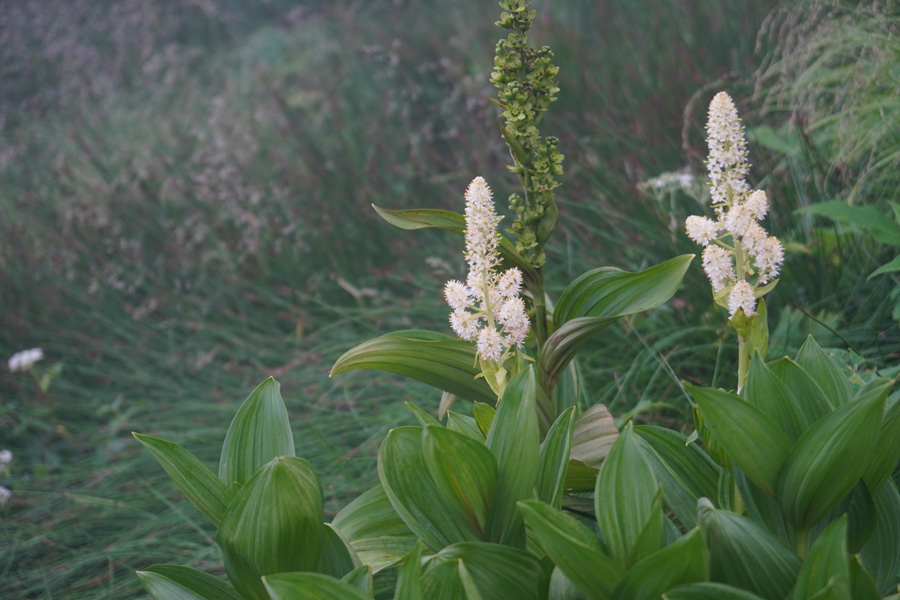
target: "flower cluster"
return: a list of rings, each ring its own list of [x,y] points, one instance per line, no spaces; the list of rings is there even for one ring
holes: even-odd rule
[[[466,190],[465,229],[466,255],[469,272],[465,283],[453,280],[446,284],[444,292],[447,303],[453,310],[450,316],[451,327],[458,336],[469,341],[477,340],[478,355],[484,360],[499,361],[507,349],[521,346],[528,332],[529,322],[523,300],[518,296],[522,286],[522,273],[514,267],[498,275],[495,269],[499,264],[499,252],[500,236],[497,227],[501,217],[496,214],[490,189],[483,178],[477,176]]]
[[[35,348],[27,350],[21,351],[13,355],[8,361],[8,367],[11,372],[22,371],[29,371],[35,363],[44,358],[42,348]]]
[[[784,256],[784,250],[777,238],[768,235],[759,223],[768,214],[768,198],[763,190],[751,191],[745,180],[748,169],[746,142],[734,103],[726,93],[720,92],[711,101],[706,129],[709,152],[707,163],[711,196],[716,219],[699,216],[689,216],[685,223],[688,236],[697,243],[705,246],[703,253],[703,267],[716,293],[727,294],[727,307],[732,317],[741,309],[747,317],[756,315],[756,298],[768,291],[761,288],[777,278]],[[753,286],[749,280],[751,276],[757,277]],[[732,244],[725,243],[731,237]]]

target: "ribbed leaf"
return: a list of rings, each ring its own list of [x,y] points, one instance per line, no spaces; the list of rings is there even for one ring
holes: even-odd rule
[[[732,394],[720,390],[684,385],[698,405],[703,418],[711,430],[713,439],[746,474],[750,479],[768,493],[773,496],[776,479],[791,446],[791,441],[776,422],[751,404]]]
[[[897,589],[897,574],[900,569],[900,495],[892,481],[887,481],[872,496],[877,523],[873,534],[860,553],[860,558],[867,571],[871,574],[882,594],[886,594]]]
[[[499,471],[499,480],[485,531],[485,540],[525,548],[524,525],[516,507],[517,501],[531,498],[538,480],[540,443],[536,409],[537,389],[533,367],[511,379],[505,390],[486,440],[486,444],[496,458]]]
[[[574,492],[592,492],[596,485],[598,469],[593,468],[586,465],[580,461],[570,459],[566,474],[564,485],[565,491]]]
[[[420,578],[422,573],[422,566],[421,562],[423,551],[423,546],[421,542],[417,542],[407,556],[404,558],[397,571],[397,580],[395,590],[394,600],[423,600]]]
[[[384,335],[365,342],[349,350],[338,359],[331,371],[331,376],[355,369],[372,369],[392,372],[418,380],[465,399],[493,404],[497,398],[483,378],[475,379],[481,372],[476,365],[475,344],[434,332],[422,330],[407,330]]]
[[[599,473],[594,498],[597,521],[610,555],[623,566],[629,567],[627,559],[633,546],[653,512],[654,501],[658,488],[658,482],[640,447],[630,422],[622,431],[603,464]]]
[[[811,424],[835,410],[838,406],[836,402],[829,398],[813,378],[796,363],[788,357],[783,358],[767,363],[769,369],[788,389],[805,417],[804,421]]]
[[[540,454],[540,467],[536,489],[538,498],[555,508],[560,508],[565,484],[572,444],[575,420],[574,415],[575,408],[571,407],[563,412],[552,425],[541,445]]]
[[[488,514],[498,483],[498,467],[494,456],[483,443],[475,440],[468,435],[437,426],[428,426],[423,429],[422,444],[425,463],[432,480],[445,503],[453,512],[478,538],[482,538]]]
[[[851,374],[849,371],[845,374],[839,366],[816,342],[811,334],[800,349],[795,359],[798,365],[815,380],[826,395],[831,399],[831,403],[837,406],[841,406],[849,402],[853,395],[852,389],[847,377]]]
[[[154,600],[241,600],[241,596],[230,586],[225,582],[210,574],[188,567],[174,565],[162,564],[152,566],[143,571],[138,571],[137,575],[142,585]]]
[[[494,418],[496,411],[493,406],[480,402],[475,402],[473,405],[473,415],[483,436],[486,438]]]
[[[895,402],[890,405],[881,422],[875,451],[873,457],[864,474],[864,479],[870,490],[878,489],[885,480],[889,477],[900,460],[900,402]],[[871,381],[858,393],[854,401],[860,401],[872,396],[878,397],[881,401],[885,401],[893,388],[893,381],[879,378]]]
[[[630,549],[625,564],[629,569],[644,558],[661,550],[664,545],[664,534],[666,521],[663,510],[663,499],[662,486],[660,485],[654,497],[649,516],[634,543]]]
[[[267,595],[260,580],[260,576],[291,571],[314,571],[319,565],[323,534],[323,501],[322,492],[316,472],[306,460],[293,457],[279,457],[266,464],[246,483],[235,497],[225,514],[215,539],[222,549],[226,571],[234,587],[247,598],[266,600]]]
[[[477,542],[468,542],[451,545],[445,548],[431,558],[422,577],[424,599],[450,597],[440,593],[444,586],[451,589],[455,587],[453,579],[460,580],[459,565],[463,564],[467,577],[474,586],[481,598],[485,600],[505,598],[520,600],[541,600],[549,582],[549,573],[535,556],[523,550],[503,545]]]
[[[767,494],[759,487],[750,481],[739,467],[735,466],[733,470],[733,483],[749,516],[755,521],[765,526],[768,531],[773,534],[787,547],[795,548],[795,530],[785,515],[779,503],[773,498]]]
[[[770,371],[758,354],[751,359],[748,376],[740,395],[748,402],[765,414],[773,418],[781,427],[792,442],[797,440],[805,429],[812,423],[804,413],[786,385]]]
[[[615,561],[604,554],[601,543],[595,534],[575,518],[540,501],[528,500],[519,503],[519,508],[531,532],[538,541],[543,549],[560,570],[591,598],[610,598],[614,589],[625,574],[624,568]]]
[[[706,535],[710,559],[710,580],[752,592],[767,600],[783,600],[792,588],[803,561],[770,534],[747,518],[725,511],[715,510],[709,500],[703,499],[698,504],[698,516]]]
[[[451,411],[447,412],[447,428],[448,430],[464,434],[473,439],[478,440],[483,446],[485,438],[480,429],[477,422],[474,418]]]
[[[295,452],[288,414],[280,393],[280,384],[270,377],[259,385],[242,404],[235,416],[228,430],[223,444],[219,468],[219,477],[228,487],[234,483],[243,484],[255,475],[258,469],[278,456],[294,456]]]
[[[881,600],[882,596],[878,588],[870,574],[865,570],[858,555],[851,555],[849,559],[850,582],[851,588],[851,597],[855,600]]]
[[[705,582],[684,585],[676,587],[666,592],[662,596],[663,600],[763,600],[760,596],[720,583]]]
[[[373,597],[373,580],[371,568],[367,565],[361,565],[342,577],[341,581],[354,587],[366,597],[369,598]]]
[[[605,406],[601,404],[595,404],[576,418],[571,453],[571,458],[579,461],[592,468],[599,469],[603,461],[616,441],[619,432],[614,419]]]
[[[263,582],[268,593],[265,598],[273,600],[371,600],[372,596],[363,594],[353,585],[326,575],[315,573],[286,572],[264,577]]]
[[[793,600],[806,600],[830,585],[844,592],[840,595],[850,600],[850,583],[848,565],[848,554],[846,544],[848,521],[845,516],[832,522],[815,541],[810,550],[806,560],[801,568],[793,594]]]
[[[695,443],[688,444],[685,435],[660,427],[642,425],[633,428],[640,446],[657,479],[662,483],[664,498],[667,505],[687,529],[697,526],[696,513],[697,500],[702,497],[715,497],[720,467],[700,448]]]
[[[343,539],[339,531],[332,524],[325,524],[323,530],[322,547],[319,564],[315,571],[339,578],[344,576],[362,564],[359,558],[347,541]]]
[[[697,582],[706,581],[709,575],[709,554],[700,529],[694,529],[671,545],[645,558],[630,568],[612,595],[613,600],[652,599],[660,598],[663,593],[679,585]]]
[[[837,505],[853,488],[864,474],[878,439],[873,433],[878,431],[884,402],[877,395],[844,406],[812,425],[795,443],[785,461],[776,485],[776,497],[782,505],[786,515],[799,530],[805,530]]]
[[[216,526],[218,526],[234,493],[209,469],[185,449],[175,443],[145,435],[133,433],[134,437],[152,454],[189,501],[208,519]]]
[[[432,415],[420,407],[410,402],[404,402],[404,405],[419,423],[423,427],[427,425],[434,425],[441,426],[440,421]]]

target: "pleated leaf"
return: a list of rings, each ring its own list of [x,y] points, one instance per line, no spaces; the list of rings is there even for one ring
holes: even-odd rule
[[[793,600],[808,600],[829,586],[835,588],[833,592],[844,591],[839,595],[850,600],[848,557],[846,542],[848,523],[847,517],[841,517],[831,523],[819,537],[815,540],[799,573],[793,595]]]
[[[811,424],[835,410],[839,405],[826,394],[814,379],[795,362],[787,357],[767,363],[769,369],[788,389],[805,417],[804,421]]]
[[[744,399],[765,414],[773,418],[792,441],[796,441],[807,427],[812,424],[795,399],[786,384],[772,373],[757,353],[751,360],[748,375],[741,394]]]
[[[449,597],[439,595],[439,590],[446,585],[450,589],[456,587],[453,580],[460,580],[459,565],[463,563],[466,577],[465,588],[471,589],[473,585],[483,600],[506,598],[521,600],[543,600],[549,581],[549,573],[541,562],[531,553],[505,545],[476,542],[466,542],[448,546],[430,558],[422,578],[423,598]]]
[[[792,523],[800,530],[806,529],[835,507],[854,487],[864,474],[874,451],[880,424],[884,401],[880,397],[874,396],[844,406],[812,425],[796,442],[785,460],[776,485],[776,496]]]
[[[897,586],[897,574],[900,569],[900,494],[892,482],[887,481],[872,495],[876,521],[876,526],[871,537],[861,551],[859,556],[866,569],[871,575],[882,594],[887,594]]]
[[[402,561],[397,571],[397,579],[395,590],[394,600],[423,600],[420,578],[422,573],[422,562],[423,546],[421,542],[417,542],[409,553]]]
[[[626,572],[623,567],[604,553],[601,542],[594,533],[577,519],[540,501],[528,500],[519,503],[519,507],[530,530],[548,556],[564,574],[591,598],[610,598],[615,588]]]
[[[483,378],[475,379],[481,372],[476,365],[476,351],[473,343],[438,333],[424,330],[406,330],[384,335],[361,344],[344,353],[332,367],[331,376],[355,369],[371,369],[392,372],[418,380],[465,399],[493,404],[497,398]]]
[[[841,406],[849,402],[853,395],[852,389],[847,377],[850,373],[849,371],[845,374],[841,368],[817,343],[810,334],[799,351],[795,359],[798,365],[816,381],[825,394],[831,399],[831,405]]]
[[[373,596],[364,594],[358,588],[351,584],[326,575],[315,573],[285,572],[264,577],[263,581],[268,594],[265,598],[273,600],[371,600]]]
[[[720,390],[684,385],[699,407],[702,417],[711,430],[713,439],[746,474],[750,479],[768,493],[774,495],[776,479],[791,446],[791,441],[775,421],[755,407],[737,396]]]
[[[439,426],[441,425],[439,420],[422,408],[410,402],[404,402],[404,405],[414,417],[422,427],[429,425],[435,425]]]
[[[459,541],[477,540],[478,536],[456,515],[452,506],[445,499],[440,489],[432,479],[425,461],[422,445],[422,427],[400,427],[390,431],[380,447],[377,463],[378,473],[385,492],[395,510],[411,531],[435,551]]]
[[[587,466],[582,462],[574,459],[570,459],[564,483],[564,487],[566,491],[575,492],[592,492],[596,485],[598,469]]]
[[[645,558],[629,569],[613,594],[612,600],[652,599],[660,598],[664,592],[683,584],[706,581],[709,575],[709,556],[702,532],[698,529],[693,529],[689,533],[665,548]]]
[[[679,586],[671,589],[662,595],[663,600],[764,600],[755,594],[720,583],[704,582],[702,583],[695,583]]]
[[[339,578],[344,576],[362,564],[359,558],[347,541],[343,539],[339,531],[332,524],[325,524],[323,530],[322,546],[319,564],[315,571]]]
[[[225,582],[210,574],[192,568],[175,565],[161,564],[152,566],[143,571],[138,571],[137,575],[142,585],[154,600],[241,600],[241,596],[230,586]]]
[[[870,574],[866,571],[862,564],[858,555],[851,555],[849,559],[849,565],[851,596],[854,600],[881,600],[882,596],[878,588]]]
[[[570,407],[561,414],[551,427],[541,445],[540,452],[540,467],[536,489],[539,499],[556,508],[560,508],[565,485],[572,444],[575,420],[575,407]]]
[[[134,437],[152,454],[186,497],[209,521],[218,526],[233,496],[233,492],[210,470],[184,448],[172,442],[141,434],[133,433]]]
[[[499,472],[498,484],[485,530],[485,540],[525,548],[524,524],[516,506],[519,500],[532,498],[539,474],[540,441],[536,409],[537,387],[533,367],[512,379],[506,387],[487,437],[486,444],[496,458]]]
[[[464,434],[473,439],[478,440],[483,446],[485,438],[480,429],[478,424],[474,418],[451,411],[447,412],[447,428],[448,430]]]
[[[473,415],[483,436],[486,438],[494,418],[496,411],[493,406],[480,402],[475,402],[473,405]]]
[[[280,384],[274,379],[270,377],[259,385],[242,404],[235,416],[226,434],[222,449],[219,468],[219,477],[228,487],[235,483],[242,485],[252,477],[258,469],[278,456],[295,456],[294,444],[288,414],[280,393]]]
[[[579,461],[598,470],[618,437],[619,433],[614,419],[607,408],[601,404],[595,404],[576,418],[573,436],[571,458]]]
[[[465,434],[430,425],[424,428],[422,434],[422,446],[426,467],[436,488],[447,506],[452,510],[454,515],[472,531],[478,539],[482,538],[488,514],[498,483],[498,467],[494,456],[482,442],[477,441]]]
[[[316,472],[306,460],[293,457],[279,457],[266,464],[243,486],[230,505],[217,532],[216,540],[222,549],[225,567],[232,584],[240,593],[248,598],[267,600],[260,576],[293,571],[313,571],[319,566],[323,535],[323,501],[322,492]]]
[[[362,593],[365,597],[369,598],[373,597],[373,580],[371,568],[367,565],[361,565],[341,578],[341,581],[352,586]]]
[[[735,466],[733,470],[733,485],[736,489],[743,503],[748,515],[755,521],[764,525],[769,532],[773,534],[787,547],[794,548],[796,532],[778,502],[766,493],[758,486],[750,481],[739,467]]]
[[[878,489],[885,480],[889,477],[900,460],[900,402],[895,402],[890,405],[883,418],[879,429],[878,440],[873,457],[864,475],[864,480],[870,490]],[[879,378],[871,381],[858,393],[854,401],[860,401],[872,396],[878,397],[881,401],[885,401],[893,388],[893,381]]]

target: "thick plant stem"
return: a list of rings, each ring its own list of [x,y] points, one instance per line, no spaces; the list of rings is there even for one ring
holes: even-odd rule
[[[746,381],[749,369],[750,355],[750,346],[749,342],[744,335],[739,334],[738,339],[739,348],[738,381],[737,390],[739,394]]]
[[[542,280],[542,273],[539,274],[541,281],[530,290],[532,292],[535,315],[534,330],[538,348],[541,348],[547,339],[547,320],[546,297]]]

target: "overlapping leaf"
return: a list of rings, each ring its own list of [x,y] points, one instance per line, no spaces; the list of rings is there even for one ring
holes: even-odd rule
[[[223,581],[212,575],[192,568],[177,565],[161,564],[152,566],[142,571],[138,571],[137,575],[145,590],[156,600],[243,600],[236,590]]]
[[[353,585],[326,575],[315,573],[286,572],[264,577],[263,581],[268,594],[265,598],[269,600],[296,600],[301,598],[305,600],[371,600],[373,596],[365,594]]]

